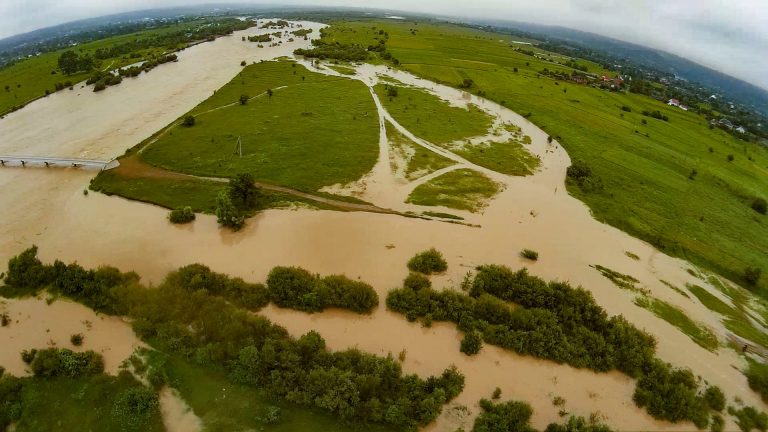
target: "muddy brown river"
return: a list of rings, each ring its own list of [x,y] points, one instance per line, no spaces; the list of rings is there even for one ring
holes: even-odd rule
[[[400,285],[407,272],[405,262],[417,252],[434,246],[445,254],[450,270],[432,279],[435,287],[455,287],[474,266],[487,263],[505,264],[515,269],[527,266],[532,274],[584,286],[610,314],[620,314],[657,337],[659,357],[678,366],[687,366],[732,397],[766,410],[767,406],[747,386],[746,378],[738,371],[745,363],[730,349],[707,352],[674,327],[632,303],[633,294],[618,289],[588,265],[600,264],[635,277],[656,297],[681,307],[691,318],[709,325],[724,339],[718,318],[697,302],[684,298],[659,282],[660,278],[682,288],[687,283],[705,284],[685,271],[691,265],[660,253],[647,244],[594,219],[585,205],[567,194],[563,182],[570,158],[558,143],[546,144],[546,134],[518,115],[498,105],[474,99],[480,107],[522,127],[533,139],[530,150],[542,158],[541,168],[535,175],[523,178],[487,173],[506,186],[482,214],[459,213],[476,227],[372,213],[301,210],[270,210],[253,217],[240,233],[219,229],[213,216],[199,215],[195,223],[180,227],[169,224],[166,209],[96,193],[82,194],[95,172],[72,169],[0,168],[0,263],[36,243],[43,260],[75,261],[86,267],[109,265],[138,272],[146,283],[158,283],[168,271],[195,261],[249,281],[264,281],[269,270],[276,265],[296,265],[321,274],[340,273],[372,283],[383,303],[370,317],[335,311],[311,315],[269,307],[262,313],[297,336],[313,329],[323,335],[331,349],[354,347],[377,354],[405,352],[404,370],[422,375],[438,373],[453,363],[466,377],[466,389],[451,405],[465,405],[470,414],[448,408],[428,431],[452,431],[461,426],[469,430],[479,400],[501,387],[503,399],[524,399],[534,406],[533,425],[539,429],[560,418],[552,400],[556,395],[566,399],[565,411],[588,418],[594,412],[612,427],[622,430],[691,430],[693,425],[658,422],[632,403],[634,381],[619,373],[600,374],[518,355],[485,344],[481,354],[469,358],[458,351],[460,336],[453,325],[437,324],[427,329],[385,310],[383,304],[387,291]],[[149,74],[95,94],[89,88],[54,94],[0,120],[0,154],[113,158],[182,115],[238,73],[240,60],[256,61],[289,54],[307,41],[259,50],[239,37],[257,33],[253,29],[182,51],[178,63],[160,66]],[[104,351],[110,372],[140,343],[121,320],[96,316],[86,308],[63,301],[53,302],[4,300],[19,323],[0,330],[0,363],[14,373],[24,373],[17,352],[24,348],[67,345],[69,334],[92,322],[83,348]],[[372,171],[365,194],[377,204],[400,205],[409,188],[386,178],[388,159]],[[423,87],[457,104],[468,102],[460,92],[404,74],[366,66],[359,69],[358,80],[375,80],[378,73],[388,73],[403,82]],[[200,422],[182,407],[165,416],[179,431]],[[531,264],[518,256],[523,247],[539,251],[540,261]],[[639,261],[628,258],[625,250],[640,256]],[[320,24],[304,23],[306,27],[320,28]]]

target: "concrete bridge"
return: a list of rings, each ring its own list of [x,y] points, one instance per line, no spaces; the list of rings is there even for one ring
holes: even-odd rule
[[[46,157],[32,156],[0,156],[0,167],[8,167],[12,166],[19,167],[71,167],[92,169],[107,170],[119,165],[116,159],[108,160],[99,160],[72,158]]]

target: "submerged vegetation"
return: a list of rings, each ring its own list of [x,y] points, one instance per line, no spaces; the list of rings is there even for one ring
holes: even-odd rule
[[[80,269],[74,264],[43,265],[36,257],[36,249],[32,248],[10,261],[2,295],[34,294],[45,288],[88,305],[101,312],[129,316],[132,320],[134,329],[139,336],[160,351],[172,352],[188,361],[210,370],[225,373],[232,382],[265,390],[277,398],[299,405],[314,407],[332,413],[340,419],[359,424],[378,423],[402,429],[413,429],[427,424],[438,415],[443,405],[458,395],[464,387],[463,376],[453,368],[447,369],[439,376],[422,379],[414,375],[404,375],[398,362],[390,357],[384,358],[354,350],[331,352],[326,349],[324,340],[314,331],[296,339],[289,336],[286,330],[237,306],[249,300],[235,300],[243,282],[208,273],[198,267],[171,275],[156,289],[147,289],[139,284],[135,276],[109,268],[83,272],[94,275],[110,274],[113,278],[96,278],[82,290],[65,290],[59,287],[72,285],[66,269]]]
[[[441,206],[454,209],[475,212],[481,211],[488,203],[491,198],[500,192],[500,185],[481,173],[470,169],[458,169],[446,173],[418,186],[412,191],[407,200],[408,203],[427,206]]]
[[[435,273],[441,273],[447,270],[447,264],[441,252],[433,248],[417,254],[408,261],[407,265],[409,270],[427,275]]]
[[[688,370],[674,368],[655,358],[655,340],[648,334],[630,324],[621,316],[608,318],[606,313],[594,300],[588,291],[560,282],[547,282],[528,274],[526,269],[515,272],[503,266],[485,265],[477,268],[475,278],[470,282],[469,295],[452,290],[436,291],[427,286],[408,284],[403,288],[390,291],[386,301],[388,309],[404,314],[411,320],[424,319],[453,322],[466,335],[461,344],[461,350],[470,354],[479,350],[470,335],[480,335],[485,342],[522,354],[601,372],[615,369],[639,380],[633,397],[637,405],[646,408],[654,417],[675,422],[689,420],[701,428],[708,426],[711,408],[707,400],[714,399],[706,386],[700,395],[700,384]]]

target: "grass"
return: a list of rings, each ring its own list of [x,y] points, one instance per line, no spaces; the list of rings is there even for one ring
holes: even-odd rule
[[[458,169],[444,174],[418,186],[414,189],[407,199],[408,203],[427,206],[441,206],[454,209],[475,212],[482,210],[493,196],[500,192],[500,186],[481,173],[468,169]]]
[[[390,84],[377,84],[375,90],[385,108],[396,121],[415,135],[420,138],[437,145],[446,146],[454,141],[487,134],[492,124],[492,118],[474,105],[464,108],[452,106],[438,97],[420,89]],[[388,96],[389,88],[396,89],[398,96]]]
[[[666,321],[677,328],[699,345],[708,350],[713,351],[717,349],[719,345],[717,338],[711,330],[693,321],[681,310],[673,305],[653,297],[639,296],[634,300],[635,304],[651,311],[658,317]]]
[[[475,164],[495,171],[504,174],[514,176],[524,176],[531,175],[540,164],[540,160],[529,152],[517,139],[511,139],[506,142],[495,142],[491,141],[478,144],[472,144],[468,143],[451,149],[451,151]]]
[[[455,162],[415,143],[402,134],[393,126],[387,121],[386,126],[387,137],[391,145],[392,151],[395,153],[391,159],[393,171],[397,172],[401,171],[403,176],[409,180],[414,180],[446,167],[454,165]],[[397,166],[399,161],[406,162],[401,167]]]
[[[103,374],[78,378],[33,378],[25,379],[22,394],[22,402],[23,408],[20,419],[14,429],[18,432],[32,431],[75,430],[90,431],[165,431],[159,412],[153,416],[148,424],[138,427],[127,427],[127,420],[113,415],[113,406],[120,393],[125,390],[140,384],[130,377],[114,377]]]
[[[346,66],[340,65],[336,65],[328,64],[327,67],[341,74],[351,76],[356,74],[356,72],[354,68]]]
[[[649,290],[639,287],[636,285],[640,281],[629,275],[623,274],[609,268],[599,265],[592,265],[592,267],[599,271],[602,275],[608,279],[619,288],[645,295],[649,294]]]
[[[193,364],[177,357],[169,357],[166,366],[171,385],[175,388],[203,423],[204,429],[210,431],[255,430],[277,432],[301,432],[311,430],[320,430],[332,432],[341,432],[365,430],[378,431],[388,431],[385,427],[368,425],[355,427],[344,423],[325,413],[279,401],[273,400],[267,393],[248,386],[233,384],[224,375]],[[270,412],[279,410],[279,420],[272,422],[268,420]]]
[[[723,323],[727,329],[736,335],[768,349],[768,336],[753,325],[745,313],[727,304],[700,286],[688,284],[687,287],[702,304],[710,310],[719,314],[724,317]]]
[[[422,213],[423,215],[432,217],[436,217],[445,219],[460,220],[464,220],[464,218],[459,216],[447,213],[441,212],[435,212],[427,211]]]
[[[318,74],[292,62],[265,62],[248,66],[234,79],[186,115],[195,115],[196,123],[194,127],[174,126],[141,154],[142,160],[167,170],[205,176],[228,177],[244,172],[251,172],[258,181],[310,191],[338,183],[345,184],[360,178],[374,166],[378,153],[378,124],[375,105],[365,85],[357,81]],[[243,93],[253,98],[244,106],[236,102]],[[242,157],[234,153],[238,137],[242,138]],[[268,89],[272,89],[273,97],[266,96]]]
[[[107,195],[117,195],[126,198],[156,205],[170,209],[189,206],[197,213],[215,214],[216,198],[219,193],[227,188],[226,183],[191,178],[187,179],[179,178],[136,177],[121,175],[118,169],[103,172],[92,181],[91,188]],[[324,209],[338,209],[319,202],[279,192],[262,189],[254,211],[264,210],[270,208],[287,208],[298,205]]]
[[[674,291],[683,296],[690,299],[690,296],[686,292],[672,284],[664,280],[660,280],[660,282]]]
[[[414,35],[412,22],[371,21],[365,20],[333,24],[330,37],[367,42],[371,35],[363,29],[375,26],[389,33],[387,47],[404,69],[422,77],[455,86],[467,79],[474,81],[472,92],[484,91],[484,96],[523,114],[532,113],[529,119],[558,140],[573,159],[586,160],[604,185],[604,191],[587,193],[570,186],[570,192],[589,206],[596,218],[649,242],[666,252],[711,269],[733,280],[740,280],[746,266],[762,266],[766,273],[764,254],[768,247],[768,218],[749,209],[753,196],[764,196],[768,187],[768,150],[757,145],[740,141],[718,129],[710,130],[705,119],[693,112],[686,112],[641,95],[609,92],[585,86],[556,81],[538,74],[543,70],[571,72],[569,67],[522,54],[509,45],[510,36],[444,24],[419,23]],[[669,117],[669,122],[649,118],[646,126],[641,123],[643,110],[658,110]],[[687,178],[693,167],[700,173],[694,181]],[[768,277],[763,277],[759,289],[768,291]],[[728,153],[737,156],[733,163],[726,160]],[[620,110],[625,105],[632,109],[631,114]],[[332,31],[335,26],[344,31]]]

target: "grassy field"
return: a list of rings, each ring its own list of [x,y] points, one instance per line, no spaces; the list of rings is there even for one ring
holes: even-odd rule
[[[248,386],[233,384],[225,376],[172,356],[165,365],[171,384],[203,422],[204,429],[211,432],[224,431],[239,431],[252,430],[278,432],[302,432],[312,430],[319,430],[332,432],[373,431],[387,431],[388,429],[378,426],[369,425],[356,427],[345,424],[328,414],[278,401],[273,400],[266,394]]]
[[[445,146],[454,141],[487,134],[492,124],[492,118],[474,105],[470,105],[468,109],[452,106],[438,97],[420,89],[388,84],[380,84],[375,86],[375,90],[385,108],[395,120],[416,136],[434,144]],[[394,96],[389,94],[390,89],[398,94]]]
[[[107,49],[111,47],[136,40],[148,39],[186,29],[198,24],[193,22],[170,25],[160,28],[111,37],[100,40],[82,44],[72,48],[46,53],[21,61],[13,65],[0,69],[0,113],[4,113],[15,106],[23,105],[31,100],[45,95],[46,90],[55,92],[55,84],[70,81],[74,84],[86,80],[91,73],[82,72],[71,75],[64,75],[58,67],[58,59],[63,51],[72,50],[81,55],[88,54],[92,55],[97,49]],[[166,46],[155,46],[135,51],[139,58],[132,58],[128,55],[100,60],[96,60],[95,69],[102,70],[115,69],[158,55],[175,48]]]
[[[140,384],[130,376],[117,378],[102,374],[87,377],[75,378],[52,378],[48,379],[34,378],[25,379],[22,394],[22,410],[21,417],[14,430],[18,432],[49,431],[59,430],[64,431],[165,431],[159,412],[152,416],[148,424],[136,426],[130,424],[130,420],[115,413],[113,407],[121,392]]]
[[[328,31],[329,38],[369,44],[372,26],[388,33],[387,49],[400,63],[400,67],[425,78],[455,86],[467,79],[474,81],[471,91],[503,104],[522,114],[532,113],[529,119],[558,139],[573,158],[586,160],[595,174],[603,180],[604,191],[587,193],[570,186],[570,192],[588,204],[595,217],[649,242],[666,252],[712,269],[732,279],[740,280],[746,266],[758,266],[768,273],[765,252],[768,248],[768,218],[749,209],[753,197],[768,195],[768,149],[736,139],[718,129],[710,130],[705,119],[695,113],[683,111],[641,95],[618,93],[557,81],[538,74],[543,70],[571,72],[566,66],[523,54],[509,44],[510,37],[448,25],[384,21],[365,21],[336,24],[342,31]],[[668,122],[641,116],[643,110],[658,110],[670,118]],[[760,290],[768,290],[768,277],[762,277]],[[699,173],[694,179],[688,179],[694,169]],[[736,157],[731,163],[726,159],[729,153]],[[628,106],[633,112],[621,111],[622,106]],[[593,66],[592,72],[604,73]]]
[[[315,191],[324,186],[357,180],[372,168],[378,157],[378,123],[375,106],[367,88],[358,81],[319,75],[291,62],[266,62],[248,66],[229,83],[189,113],[195,117],[196,123],[192,128],[177,124],[141,154],[142,161],[169,170],[204,176],[229,177],[242,172],[252,173],[257,181],[286,186],[306,191]],[[235,153],[238,136],[242,138],[242,157]],[[241,95],[252,97],[244,106],[237,102]]]
[[[495,171],[501,173],[514,176],[522,176],[531,175],[538,167],[540,163],[539,159],[531,154],[518,139],[511,139],[505,142],[496,142],[490,141],[478,144],[466,144],[451,150],[458,155],[475,164]]]
[[[408,197],[407,202],[414,204],[428,206],[440,206],[473,212],[478,212],[486,206],[489,199],[500,192],[500,186],[481,173],[468,169],[458,169],[444,174],[416,187]]]
[[[398,131],[387,121],[386,126],[387,137],[390,143],[392,151],[396,153],[397,157],[392,160],[394,172],[401,168],[406,179],[414,180],[438,170],[455,164],[455,162],[434,152],[414,143],[409,139]],[[400,168],[394,161],[402,162],[405,166]]]
[[[666,321],[676,327],[699,345],[706,349],[713,351],[717,349],[719,345],[717,338],[711,330],[693,321],[681,310],[673,305],[653,297],[639,296],[635,300],[635,304],[651,311],[658,317]]]

